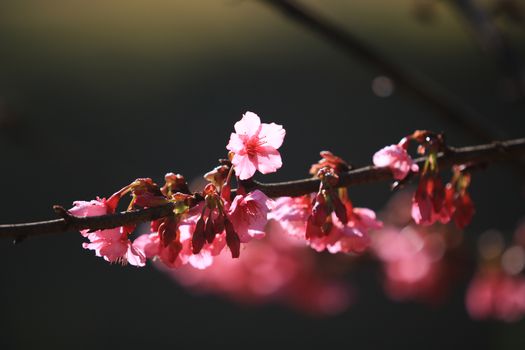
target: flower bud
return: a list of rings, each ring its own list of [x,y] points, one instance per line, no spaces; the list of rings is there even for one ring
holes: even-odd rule
[[[326,200],[323,192],[321,190],[316,196],[315,202],[312,209],[312,215],[311,213],[312,220],[312,224],[319,226],[323,225],[330,213],[326,203]]]
[[[238,258],[240,255],[240,240],[238,235],[235,231],[232,223],[227,219],[225,219],[224,222],[225,227],[226,231],[226,241],[232,255],[232,258]]]
[[[322,231],[320,226],[313,223],[313,219],[311,215],[310,215],[307,220],[306,230],[305,234],[305,238],[309,240],[310,239],[318,237],[323,237],[324,235]]]
[[[333,192],[331,195],[332,204],[337,217],[343,224],[347,224],[348,220],[347,211],[345,206],[342,202],[337,193]]]
[[[196,224],[195,230],[194,230],[192,238],[192,250],[193,254],[198,254],[201,250],[203,247],[205,242],[205,238],[204,225],[205,225],[204,220],[201,216]]]

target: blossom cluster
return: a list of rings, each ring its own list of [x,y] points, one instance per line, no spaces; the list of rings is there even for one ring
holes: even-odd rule
[[[136,228],[124,226],[108,230],[81,233],[91,241],[84,244],[84,248],[94,250],[97,255],[110,262],[128,263],[137,266],[144,266],[147,259],[158,260],[171,269],[187,264],[199,269],[207,268],[212,264],[213,260],[223,249],[228,248],[233,258],[238,258],[240,254],[241,244],[263,237],[271,200],[260,190],[246,192],[242,186],[238,187],[236,193],[232,194],[230,181],[234,170],[239,180],[251,178],[257,169],[264,174],[280,168],[282,164],[278,149],[284,140],[285,132],[281,125],[261,123],[259,117],[248,111],[236,125],[227,147],[231,151],[229,160],[206,175],[209,182],[201,192],[190,194],[184,177],[178,174],[168,173],[165,177],[165,183],[162,189],[149,178],[138,179],[111,196],[109,200],[98,198],[91,202],[77,201],[69,212],[75,216],[95,216],[115,213],[116,208],[123,195],[130,193],[132,198],[127,210],[153,207],[170,203],[174,206],[173,215],[152,221],[150,227],[150,233],[143,234],[131,242],[129,235]]]
[[[126,211],[165,206],[172,210],[170,215],[151,221],[148,230],[132,240],[133,232],[143,230],[131,225],[94,231],[84,230],[80,232],[88,241],[82,245],[109,262],[143,266],[150,259],[188,288],[223,294],[234,299],[255,303],[271,300],[277,300],[309,312],[327,314],[341,311],[351,303],[353,293],[340,274],[333,275],[317,268],[317,252],[357,257],[367,252],[381,264],[385,294],[396,300],[419,300],[432,303],[440,302],[452,283],[463,272],[457,268],[462,238],[458,231],[464,229],[474,216],[474,204],[468,192],[471,179],[470,164],[455,165],[450,180],[444,186],[438,161],[440,154],[448,152],[442,135],[426,131],[417,131],[375,153],[373,162],[377,170],[390,173],[396,189],[402,187],[417,176],[419,180],[415,192],[400,191],[383,214],[377,215],[372,209],[354,206],[344,183],[352,167],[346,161],[328,151],[321,152],[321,159],[311,166],[310,174],[319,185],[316,192],[270,199],[253,180],[255,173],[268,174],[276,171],[283,166],[279,150],[287,133],[282,126],[274,123],[263,123],[255,113],[247,112],[235,125],[227,144],[228,156],[204,176],[207,182],[200,191],[191,193],[182,174],[167,173],[162,188],[149,178],[137,179],[108,198],[74,202],[69,214],[78,217],[87,217],[114,214],[126,195],[132,196]],[[515,320],[525,313],[525,280],[502,269],[481,267],[469,289],[466,301],[469,313],[475,318],[495,317],[504,320]],[[421,158],[415,160],[408,154],[412,144]],[[455,222],[456,230],[444,224]],[[510,300],[507,304],[498,302],[502,298]]]
[[[262,305],[268,303],[281,303],[301,312],[317,316],[331,315],[339,313],[345,310],[352,304],[355,294],[354,289],[340,274],[331,269],[322,269],[319,265],[319,254],[305,246],[298,240],[286,234],[280,235],[273,230],[276,223],[272,220],[269,224],[267,230],[272,233],[259,240],[252,242],[243,250],[241,259],[232,259],[224,252],[215,258],[213,265],[206,269],[198,270],[189,265],[174,269],[166,269],[163,265],[159,266],[180,284],[196,294],[209,294],[222,296],[235,302],[250,305]]]
[[[326,250],[331,253],[363,253],[370,244],[369,231],[382,226],[371,209],[354,207],[345,188],[338,188],[339,175],[349,170],[348,163],[327,151],[321,152],[322,159],[312,167],[311,174],[320,180],[318,193],[296,197],[281,197],[273,201],[260,190],[246,191],[242,181],[251,179],[257,171],[266,174],[275,171],[283,165],[278,149],[283,143],[285,132],[281,125],[262,123],[256,114],[248,112],[237,123],[226,148],[230,151],[228,159],[204,176],[209,182],[201,192],[190,194],[183,176],[170,173],[165,176],[165,184],[161,189],[150,178],[138,179],[111,196],[109,200],[99,199],[89,202],[75,202],[70,214],[77,216],[89,216],[113,214],[122,196],[129,193],[133,196],[128,209],[146,208],[171,203],[175,206],[174,215],[151,221],[151,233],[143,234],[132,242],[128,236],[136,228],[126,226],[92,232],[82,232],[91,241],[83,246],[110,262],[128,263],[137,266],[144,266],[146,259],[158,260],[171,269],[188,264],[200,269],[208,268],[226,246],[234,259],[240,257],[241,245],[265,236],[265,230],[268,220],[273,220],[282,232],[300,239],[317,251]],[[234,195],[230,189],[234,173],[238,186]]]
[[[462,229],[469,224],[474,213],[474,205],[467,190],[470,184],[470,174],[466,165],[457,166],[453,168],[454,173],[450,182],[444,185],[441,178],[438,161],[438,153],[448,151],[441,134],[418,130],[412,134],[402,139],[398,144],[385,147],[376,153],[373,158],[374,164],[379,167],[386,167],[390,169],[394,178],[401,181],[405,180],[410,173],[419,173],[419,183],[413,198],[411,211],[413,220],[418,224],[425,225],[431,225],[438,221],[445,224],[452,220]],[[408,154],[407,149],[411,142],[418,144],[417,151],[426,157],[422,171]]]
[[[433,305],[441,304],[446,298],[452,286],[464,273],[461,248],[462,236],[447,226],[443,225],[424,226],[418,225],[410,218],[412,201],[412,194],[407,191],[400,191],[391,199],[381,215],[384,221],[384,226],[381,230],[377,230],[372,237],[372,252],[380,264],[382,272],[382,284],[386,295],[396,301],[416,301]]]

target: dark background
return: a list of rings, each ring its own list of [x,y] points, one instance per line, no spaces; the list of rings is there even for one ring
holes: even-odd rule
[[[397,88],[389,99],[375,96],[369,86],[380,71],[343,56],[339,50],[257,1],[209,0],[201,1],[135,0],[2,0],[0,4],[0,139],[1,223],[53,219],[52,204],[68,206],[75,200],[106,196],[138,177],[151,177],[159,183],[167,171],[182,172],[189,180],[214,167],[216,159],[225,155],[225,146],[234,124],[247,109],[259,114],[264,121],[282,123],[288,132],[281,151],[284,167],[264,180],[272,181],[304,177],[321,149],[329,149],[357,165],[369,164],[374,151],[419,128],[445,132],[451,145],[461,146],[476,143],[467,133],[445,122],[427,106]],[[471,322],[463,304],[465,280],[446,304],[438,308],[412,303],[392,303],[383,295],[376,270],[361,270],[350,276],[361,291],[358,302],[340,316],[321,318],[305,316],[281,306],[248,307],[236,305],[218,297],[195,297],[150,265],[142,269],[110,265],[81,248],[82,236],[72,233],[32,239],[15,247],[7,240],[0,241],[0,349],[52,348],[59,349],[170,347],[217,344],[248,347],[270,343],[303,346],[338,344],[345,347],[472,348],[524,348],[524,323]],[[304,2],[356,34],[388,56],[436,81],[487,116],[479,122],[500,137],[523,137],[524,105],[509,99],[496,62],[482,52],[454,11],[445,2],[439,2],[428,22],[414,15],[422,1],[410,0],[313,0]],[[475,175],[472,190],[478,213],[465,235],[474,236],[495,227],[509,236],[524,213],[522,188],[517,176],[500,164]],[[352,200],[360,206],[380,209],[388,199],[387,183],[351,189]],[[525,56],[525,31],[519,25],[497,20],[520,55]]]

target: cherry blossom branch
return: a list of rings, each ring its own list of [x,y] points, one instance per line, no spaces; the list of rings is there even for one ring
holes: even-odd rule
[[[436,110],[443,119],[455,125],[468,134],[481,142],[489,142],[495,139],[490,131],[478,124],[475,120],[483,120],[482,116],[475,110],[428,79],[425,79],[399,64],[393,62],[377,51],[355,35],[339,27],[298,2],[293,0],[260,0],[276,9],[286,16],[321,36],[336,47],[352,58],[357,58],[370,65],[374,66],[393,79],[407,91]]]
[[[438,154],[438,163],[440,167],[445,168],[455,164],[476,163],[491,163],[497,161],[510,160],[525,155],[525,138],[521,138],[502,142],[495,142],[488,144],[458,148],[449,148],[447,152]],[[297,196],[315,192],[318,190],[320,183],[318,179],[312,178],[308,179],[270,184],[266,184],[253,181],[244,185],[250,191],[256,189],[260,190],[270,197],[291,196]],[[389,169],[372,166],[366,166],[346,172],[340,175],[338,187],[348,187],[363,184],[385,181],[393,179],[392,174]],[[426,158],[422,157],[414,160],[420,167],[424,165]]]
[[[71,231],[76,231],[88,229],[93,231],[146,222],[172,215],[175,206],[170,203],[154,207],[100,216],[82,217],[75,217],[70,215],[61,207],[55,205],[55,210],[62,218],[53,220],[28,223],[0,225],[0,238],[14,238],[16,242],[28,237]],[[438,154],[438,163],[441,168],[446,168],[456,164],[474,163],[488,164],[499,161],[511,160],[525,156],[525,138],[459,148],[448,148],[447,152]],[[243,181],[242,185],[249,191],[259,189],[270,197],[291,196],[298,196],[318,191],[319,185],[319,180],[314,178],[276,183],[263,183],[255,181]],[[393,179],[391,172],[386,168],[380,168],[372,166],[367,166],[348,171],[340,175],[338,187],[346,187],[369,183],[374,183]],[[425,161],[425,157],[414,160],[421,167]]]
[[[150,221],[168,216],[173,213],[174,205],[171,203],[155,207],[112,214],[100,216],[84,217],[65,216],[60,219],[29,223],[0,225],[0,238],[15,238],[16,242],[20,241],[28,237],[51,234],[70,231],[89,230],[94,231],[102,229],[112,228],[130,224],[135,224]]]

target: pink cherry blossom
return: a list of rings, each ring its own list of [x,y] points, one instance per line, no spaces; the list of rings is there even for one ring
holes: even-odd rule
[[[341,252],[346,253],[361,253],[365,251],[370,244],[369,230],[377,229],[382,227],[382,223],[376,219],[376,215],[372,210],[365,208],[354,208],[352,218],[346,225],[341,222],[335,213],[332,213],[332,228],[327,235],[319,237],[311,237],[309,243],[311,247],[317,251],[321,251],[326,250],[333,254]]]
[[[204,269],[209,267],[213,262],[215,257],[222,251],[226,244],[224,232],[218,235],[212,243],[204,243],[203,247],[198,254],[193,254],[191,243],[191,238],[203,207],[204,202],[192,208],[185,218],[180,222],[178,227],[179,241],[175,240],[166,246],[163,245],[157,232],[141,235],[134,241],[134,246],[143,251],[147,259],[159,259],[167,268],[178,268],[188,263],[198,269]]]
[[[265,234],[264,228],[267,222],[267,215],[269,211],[268,204],[270,200],[264,193],[259,190],[256,190],[245,195],[237,195],[229,206],[229,209],[227,215],[240,239],[241,242],[245,243],[249,241],[253,238],[262,238]]]
[[[268,219],[275,223],[274,230],[278,230],[288,235],[298,239],[305,239],[306,226],[306,222],[310,214],[312,199],[308,196],[301,196],[299,197],[280,197],[275,200],[273,208],[268,215]]]
[[[124,264],[128,263],[135,266],[144,266],[146,258],[143,251],[128,239],[127,233],[123,233],[122,228],[116,228],[101,231],[97,231],[89,235],[90,243],[83,243],[83,248],[93,250],[95,250],[96,256],[102,257],[107,261],[112,263],[119,262]]]
[[[131,243],[128,237],[128,234],[124,227],[117,227],[117,228],[101,230],[92,232],[88,230],[81,230],[81,234],[89,239],[90,243],[83,243],[83,248],[95,251],[96,256],[102,257],[107,261],[112,263],[119,262],[124,264],[128,263],[135,266],[145,266],[145,256],[143,252]],[[107,215],[115,212],[120,195],[114,195],[108,201],[104,198],[90,201],[77,201],[73,203],[75,205],[68,212],[74,216],[85,217]]]
[[[109,205],[108,201],[104,198],[100,199],[98,196],[96,200],[86,201],[77,201],[73,202],[74,207],[68,210],[71,215],[79,217],[85,217],[98,216],[105,215],[113,213],[115,209],[113,206]],[[88,237],[90,233],[88,229],[79,231],[84,237]]]
[[[188,263],[197,268],[202,269],[206,268],[212,264],[213,258],[208,249],[203,249],[199,254],[193,255],[190,245],[190,241],[186,239],[184,242],[172,242],[165,247],[161,242],[158,233],[142,234],[135,240],[134,245],[143,250],[145,254],[146,258],[154,260],[158,259],[165,266],[169,268],[178,268]]]
[[[205,269],[211,266],[214,261],[214,257],[220,254],[226,245],[226,235],[224,231],[216,235],[215,239],[211,243],[205,242],[203,247],[198,254],[193,254],[191,247],[191,240],[192,234],[195,230],[195,228],[198,218],[197,212],[202,211],[203,203],[190,210],[190,216],[181,222],[179,227],[180,233],[180,237],[183,248],[180,255],[181,260],[184,264],[188,263],[195,268],[200,269]]]
[[[133,243],[136,247],[144,252],[146,258],[151,259],[159,258],[168,268],[175,268],[183,265],[183,261],[181,258],[181,249],[182,251],[181,243],[177,242],[172,242],[166,246],[162,246],[158,233],[153,233],[149,234],[144,234],[138,237]]]
[[[219,196],[217,191],[214,185],[208,184],[207,189],[203,192],[203,196],[207,198],[206,202],[206,206],[200,204],[201,210],[199,211],[192,210],[194,213],[190,230],[191,234],[191,247],[194,255],[199,254],[204,247],[205,243],[212,244],[219,238],[224,238],[233,258],[238,258],[240,254],[241,243],[245,243],[255,238],[262,238],[265,234],[264,228],[268,220],[267,217],[271,200],[262,192],[258,190],[244,194],[244,190],[239,191],[233,200],[229,201],[230,195]]]
[[[418,166],[412,159],[405,149],[399,145],[391,145],[385,147],[374,154],[373,158],[373,162],[375,166],[380,167],[387,167],[391,170],[393,175],[396,180],[403,180],[407,176],[410,171],[414,172],[418,172],[419,168]]]
[[[329,215],[332,223],[332,227],[328,233],[310,237],[307,242],[311,247],[317,251],[327,250],[333,254],[341,252],[346,253],[352,252],[357,253],[363,252],[370,245],[369,231],[375,229],[382,227],[382,223],[376,219],[376,215],[372,210],[364,208],[352,208],[348,205],[349,217],[347,224],[343,224],[334,212]],[[310,196],[304,196],[295,198],[289,197],[283,197],[276,200],[276,204],[269,216],[276,224],[279,229],[294,237],[306,239],[306,221],[311,212],[312,206]]]
[[[236,123],[234,127],[236,132],[231,134],[229,142],[226,148],[234,154],[232,161],[236,174],[242,181],[251,178],[257,170],[264,174],[273,173],[282,166],[282,162],[280,154],[277,150],[282,144],[285,136],[285,131],[282,126],[274,123],[269,124],[265,123],[261,123],[260,118],[254,113],[250,112],[246,112],[241,120]]]
[[[96,198],[96,200],[86,201],[77,201],[73,202],[74,207],[69,210],[70,214],[80,217],[97,216],[104,215],[111,211],[111,208],[107,204],[105,199]]]
[[[217,190],[214,185],[208,184],[203,192],[203,196],[207,198],[206,205],[200,204],[191,210],[194,214],[190,215],[191,219],[189,218],[184,221],[188,222],[191,221],[190,229],[192,253],[197,256],[205,246],[206,243],[213,244],[218,238],[222,239],[224,238],[233,258],[238,258],[240,254],[241,243],[246,243],[255,238],[261,239],[265,234],[264,228],[267,222],[267,215],[272,202],[262,191],[256,190],[244,195],[244,190],[240,190],[233,200],[229,201],[230,195],[219,196]]]

